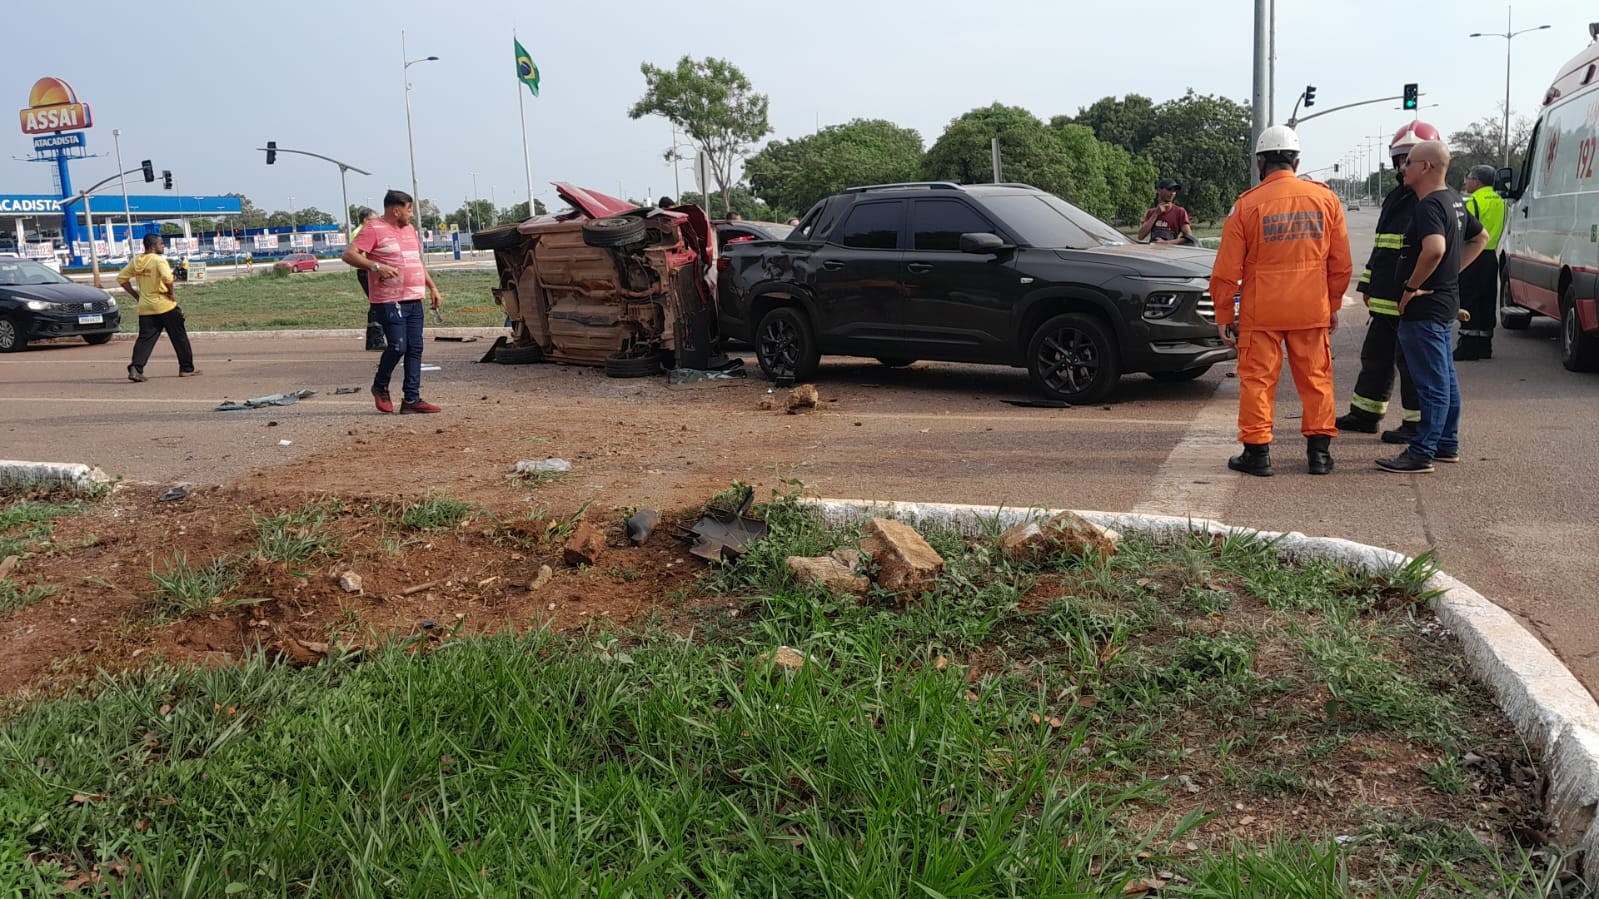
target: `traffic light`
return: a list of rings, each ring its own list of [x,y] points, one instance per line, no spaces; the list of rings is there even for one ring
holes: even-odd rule
[[[1419,87],[1417,83],[1408,83],[1404,85],[1403,92],[1402,108],[1405,110],[1414,110],[1418,109]]]
[[[141,162],[142,173],[145,182],[148,183],[155,181],[155,175],[152,160],[146,159]]]
[[[275,141],[268,141],[266,145],[266,163],[270,165],[275,163],[277,152],[277,145]]]
[[[1340,172],[1340,164],[1334,163],[1332,167],[1335,174]]]
[[[173,177],[170,170],[163,170],[162,175],[164,189],[171,190],[173,186]]]
[[[1315,85],[1307,85],[1304,94],[1304,107],[1308,109],[1314,105],[1316,89]]]

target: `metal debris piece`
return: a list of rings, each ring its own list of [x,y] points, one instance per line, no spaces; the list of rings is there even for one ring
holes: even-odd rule
[[[680,528],[677,536],[686,542],[691,542],[690,554],[710,562],[717,562],[734,559],[742,555],[746,544],[765,537],[768,531],[766,523],[747,514],[753,503],[754,487],[745,486],[742,499],[736,511],[714,509],[685,531]]]
[[[307,389],[292,392],[268,395],[248,399],[242,402],[226,401],[216,406],[215,411],[236,411],[261,408],[272,406],[286,406],[295,404],[301,399],[307,398],[315,395],[315,391]]]
[[[572,470],[571,462],[554,456],[541,460],[520,460],[511,468],[511,473],[524,475],[529,474],[544,474],[567,473]]]
[[[361,392],[363,388],[357,387],[339,387],[334,389],[333,394],[336,395],[341,395],[356,394]]]
[[[158,502],[169,502],[180,501],[186,498],[190,492],[186,486],[181,485],[177,485],[166,489],[157,499]]]

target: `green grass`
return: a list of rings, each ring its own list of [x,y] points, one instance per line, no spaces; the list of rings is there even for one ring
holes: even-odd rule
[[[157,602],[164,614],[174,617],[182,617],[210,611],[223,594],[238,581],[237,573],[227,559],[215,559],[201,566],[191,565],[186,555],[180,552],[174,554],[167,562],[162,571],[152,571],[150,576],[157,588]]]
[[[54,548],[52,539],[56,522],[61,518],[81,513],[91,506],[87,500],[56,501],[48,497],[42,499],[14,498],[0,505],[0,561],[13,556],[47,553]],[[42,583],[23,583],[14,571],[12,577],[0,578],[0,614],[5,614],[35,603],[57,592],[57,587]]]
[[[1007,565],[987,542],[928,533],[948,565],[934,589],[911,603],[833,597],[793,584],[782,559],[851,545],[859,534],[827,529],[785,497],[765,506],[772,535],[703,581],[705,608],[677,596],[692,627],[530,634],[403,644],[298,670],[257,657],[235,666],[105,677],[91,694],[33,704],[0,726],[0,893],[43,896],[81,872],[122,866],[103,886],[110,896],[861,896],[865,897],[1122,896],[1128,884],[1176,872],[1159,895],[1192,897],[1559,896],[1547,854],[1495,848],[1472,833],[1483,786],[1456,749],[1483,750],[1497,738],[1457,669],[1403,653],[1420,641],[1405,625],[1421,585],[1314,565],[1297,576],[1249,540],[1161,548],[1129,537],[1118,556]],[[1323,801],[1349,785],[1319,769],[1356,739],[1409,741],[1440,761],[1423,773],[1461,811],[1449,821],[1373,808],[1346,831],[1292,837],[1260,848],[1208,833],[1206,808],[1183,805],[1175,771],[1236,783],[1241,799]],[[257,546],[271,533],[283,559],[305,559],[324,548],[325,505],[258,520]],[[468,511],[434,497],[407,507],[421,527],[445,526]],[[761,659],[782,643],[814,660],[786,674]],[[1304,714],[1293,701],[1321,690],[1337,695],[1338,714]],[[541,541],[558,520],[531,519],[499,539]],[[167,577],[198,598],[204,575],[177,559]],[[1286,673],[1267,664],[1271,649],[1300,648],[1308,660]],[[1230,604],[1189,601],[1195,590],[1236,597]],[[1261,584],[1271,597],[1234,594],[1245,582]],[[617,564],[602,573],[627,581],[632,570]]]
[[[352,272],[303,273],[281,278],[257,268],[256,275],[177,286],[177,296],[190,331],[250,331],[255,330],[365,328],[368,305]],[[504,324],[503,310],[495,304],[490,290],[498,284],[498,276],[491,270],[438,270],[433,273],[444,299],[442,312],[447,327],[498,327]],[[124,309],[122,330],[137,332],[137,316]],[[429,314],[425,327],[438,326]]]
[[[275,515],[255,515],[253,524],[256,530],[256,540],[253,552],[258,558],[301,566],[315,558],[330,555],[340,546],[340,539],[332,527],[332,520],[339,510],[336,503],[313,503],[298,509]]]
[[[430,495],[424,499],[389,507],[384,510],[384,517],[402,528],[429,530],[454,528],[468,518],[474,510],[472,504],[439,495]]]

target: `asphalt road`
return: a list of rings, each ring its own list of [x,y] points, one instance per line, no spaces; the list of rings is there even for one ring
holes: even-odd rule
[[[263,470],[291,478],[295,460],[341,452],[376,425],[405,426],[415,442],[450,429],[515,429],[522,440],[581,415],[614,451],[596,455],[616,472],[627,466],[638,488],[685,471],[764,484],[796,476],[822,496],[1134,510],[1212,518],[1234,525],[1344,537],[1413,554],[1436,549],[1446,569],[1511,610],[1561,656],[1590,690],[1599,687],[1599,649],[1594,649],[1599,483],[1599,376],[1571,374],[1560,366],[1556,323],[1538,319],[1527,332],[1498,332],[1492,360],[1461,364],[1463,463],[1420,476],[1378,471],[1372,460],[1396,451],[1368,434],[1334,440],[1335,474],[1316,478],[1304,474],[1297,400],[1286,372],[1279,393],[1275,478],[1258,480],[1226,471],[1225,458],[1236,451],[1237,382],[1222,365],[1193,383],[1170,385],[1130,375],[1112,406],[1058,410],[1016,408],[1002,400],[1031,394],[1024,373],[1011,369],[922,363],[892,371],[867,360],[827,360],[818,381],[827,414],[802,418],[753,412],[763,382],[689,393],[670,390],[660,380],[611,382],[596,371],[565,367],[472,365],[487,343],[429,343],[427,397],[447,407],[441,416],[376,419],[366,394],[332,395],[334,387],[367,385],[375,356],[361,351],[359,337],[208,335],[195,339],[205,375],[179,381],[169,347],[158,349],[148,383],[132,386],[123,377],[129,343],[48,345],[0,358],[0,458],[93,463],[118,476],[153,482],[220,483]],[[1348,300],[1334,347],[1340,409],[1348,405],[1366,318],[1357,300]],[[302,388],[318,390],[316,401],[257,413],[214,413],[216,402]],[[1357,271],[1369,248],[1374,212],[1350,213]],[[678,428],[712,432],[690,448],[673,444]]]
[[[493,255],[488,251],[463,251],[461,259],[457,261],[450,252],[428,252],[426,259],[427,265],[434,269],[481,269],[492,270],[494,266]],[[207,263],[205,276],[208,281],[227,280],[261,271],[272,266],[275,260],[263,259],[250,268],[232,263]],[[103,287],[116,288],[115,275],[122,265],[106,263],[101,265],[101,281]],[[319,259],[319,271],[350,272],[350,267],[338,259]],[[92,283],[93,275],[87,272],[73,272],[66,276],[80,283]]]

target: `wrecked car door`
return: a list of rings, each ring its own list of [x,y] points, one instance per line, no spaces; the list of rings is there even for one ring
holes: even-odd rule
[[[812,267],[811,278],[816,305],[817,338],[824,351],[873,355],[896,342],[891,325],[902,296],[901,265],[900,242],[907,204],[901,199],[857,204],[827,242],[822,244],[802,263]]]

